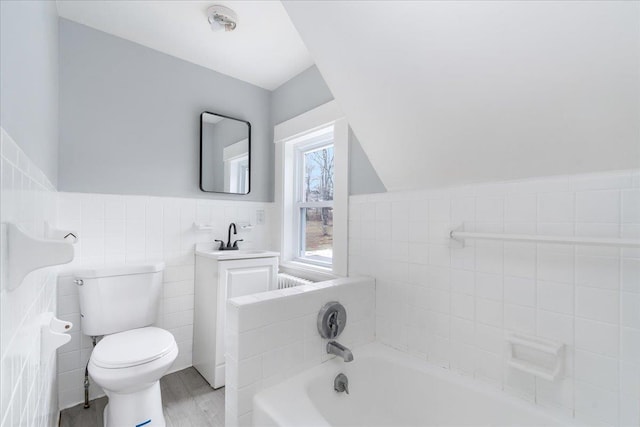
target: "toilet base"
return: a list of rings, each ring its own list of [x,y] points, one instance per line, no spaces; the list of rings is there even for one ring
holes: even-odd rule
[[[162,409],[162,401],[159,381],[155,381],[153,384],[146,388],[130,393],[116,393],[112,391],[105,390],[109,402],[105,407],[103,417],[104,427],[119,427],[123,426],[140,427],[165,427],[166,425]]]

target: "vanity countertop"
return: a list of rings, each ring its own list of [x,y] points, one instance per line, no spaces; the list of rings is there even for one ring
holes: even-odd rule
[[[202,248],[199,244],[196,248],[196,255],[214,259],[221,261],[224,260],[234,260],[260,258],[276,257],[280,256],[279,252],[251,249],[227,250],[222,251],[210,248],[212,245],[208,244]]]

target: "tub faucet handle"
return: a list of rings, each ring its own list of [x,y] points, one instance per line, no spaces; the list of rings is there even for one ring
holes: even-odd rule
[[[337,337],[339,329],[338,316],[338,312],[334,310],[329,316],[328,322],[332,337]]]
[[[342,373],[339,373],[334,380],[334,390],[337,392],[344,392],[349,395],[348,384],[348,379],[346,375]]]

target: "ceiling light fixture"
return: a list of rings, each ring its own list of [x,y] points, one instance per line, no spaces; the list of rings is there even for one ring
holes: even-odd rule
[[[226,31],[232,31],[236,28],[238,20],[237,15],[233,10],[227,7],[219,5],[215,5],[207,8],[207,13],[208,21],[211,27],[212,31],[217,32],[223,29]]]

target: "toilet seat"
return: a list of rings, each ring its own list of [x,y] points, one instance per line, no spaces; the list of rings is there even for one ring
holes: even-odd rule
[[[114,334],[106,336],[97,344],[91,355],[92,363],[97,367],[108,369],[121,369],[146,364],[163,357],[176,348],[176,343],[172,334],[165,330],[155,327],[144,327]]]

